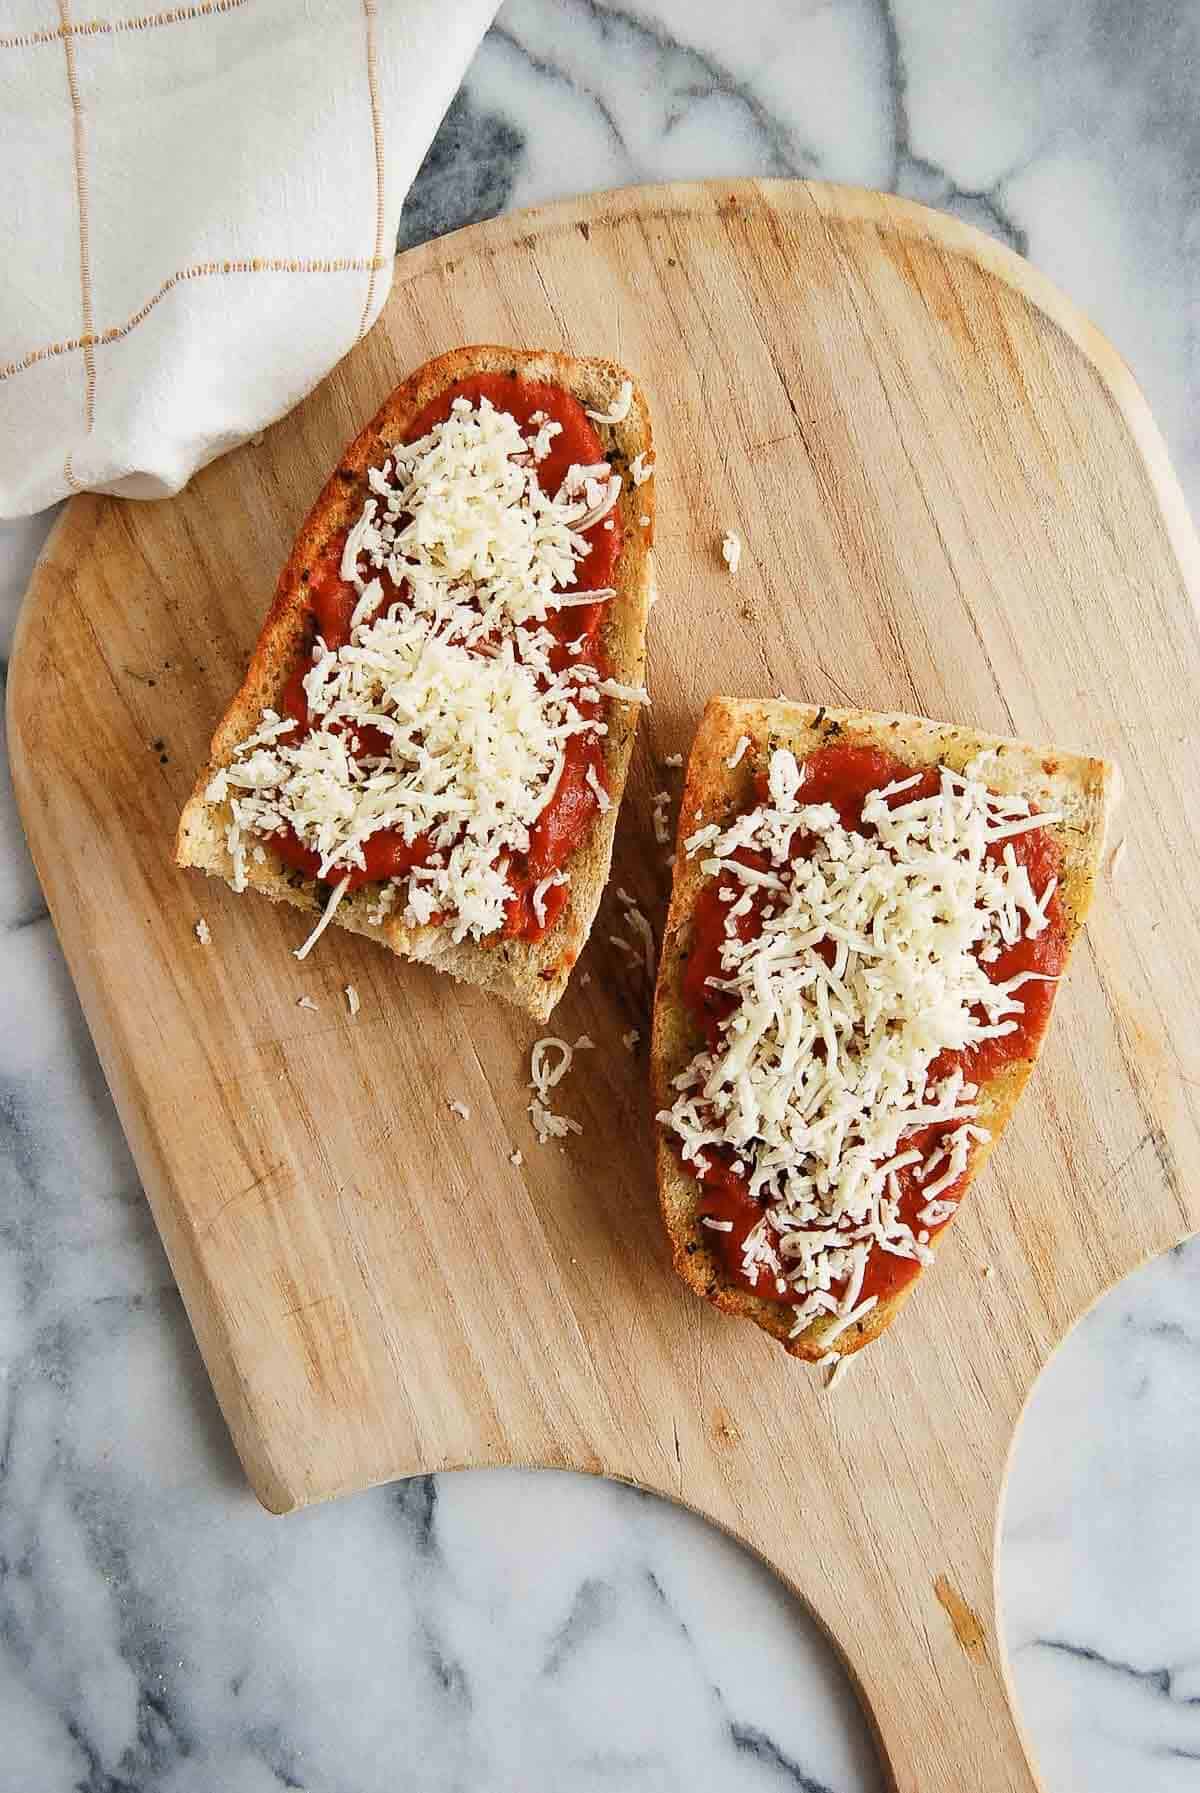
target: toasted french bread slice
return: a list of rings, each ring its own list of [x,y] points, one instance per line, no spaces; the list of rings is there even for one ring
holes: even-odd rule
[[[756,802],[754,783],[774,749],[789,748],[800,761],[833,740],[877,747],[916,769],[941,764],[959,772],[979,753],[992,749],[986,781],[995,792],[1025,796],[1039,811],[1061,813],[1064,819],[1050,828],[1062,852],[1063,872],[1059,887],[1068,954],[1089,909],[1103,852],[1106,824],[1120,785],[1117,768],[1106,761],[905,715],[834,709],[784,701],[743,701],[715,696],[707,706],[692,749],[681,806],[673,891],[660,961],[654,1011],[651,1063],[655,1111],[671,1108],[673,1081],[704,1043],[681,997],[684,969],[691,942],[693,909],[705,879],[699,854],[689,859],[683,841],[710,821],[724,826]],[[797,1357],[816,1362],[827,1355],[826,1335],[837,1329],[834,1315],[823,1316],[792,1338],[793,1308],[750,1293],[729,1278],[698,1215],[702,1190],[661,1124],[656,1139],[658,1193],[678,1275],[697,1293],[725,1313],[750,1319]],[[979,1120],[992,1136],[971,1155],[970,1176],[978,1171],[1012,1114],[1038,1055],[1012,1061],[979,1089]],[[889,1326],[914,1287],[914,1280],[837,1335],[832,1348],[839,1357],[857,1351]],[[742,736],[751,743],[731,770]]]
[[[475,374],[505,372],[529,381],[556,383],[595,413],[607,410],[629,375],[610,360],[486,345],[451,351],[423,365],[398,387],[343,454],[298,533],[242,684],[215,732],[208,761],[181,816],[175,854],[177,865],[197,868],[232,883],[233,863],[225,841],[231,818],[227,801],[211,802],[204,795],[215,772],[229,763],[238,744],[252,732],[264,707],[276,708],[305,636],[307,573],[358,518],[368,492],[367,469],[380,464],[422,409],[448,387]],[[444,926],[406,927],[398,916],[373,919],[378,889],[369,884],[347,895],[337,909],[334,924],[378,942],[401,957],[429,964],[461,981],[483,987],[542,1020],[554,1010],[587,938],[609,871],[614,831],[637,729],[638,705],[614,698],[609,705],[604,752],[610,807],[594,819],[566,866],[571,897],[551,929],[538,941],[454,942]],[[620,422],[594,421],[607,456],[624,481],[618,503],[623,542],[613,579],[617,594],[606,607],[600,637],[614,679],[632,687],[643,682],[647,615],[654,593],[653,557],[654,479],[635,484],[628,467],[639,455],[651,462],[652,434],[645,400],[635,382],[628,411]],[[313,920],[323,907],[329,891],[285,865],[264,841],[264,857],[247,865],[247,883],[270,899],[308,911]]]

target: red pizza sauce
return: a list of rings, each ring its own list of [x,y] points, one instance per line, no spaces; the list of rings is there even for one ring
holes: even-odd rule
[[[805,803],[831,803],[847,829],[871,834],[862,821],[862,805],[870,792],[913,775],[915,769],[878,749],[845,741],[820,748],[804,761],[800,796]],[[781,1296],[771,1275],[761,1271],[756,1285],[743,1272],[743,1242],[764,1213],[745,1180],[731,1170],[734,1155],[730,1149],[707,1147],[700,1215],[732,1223],[732,1232],[706,1230],[706,1240],[721,1259],[729,1281],[746,1291],[789,1305],[805,1298],[792,1289]],[[719,975],[724,922],[729,906],[717,897],[722,880],[714,879],[701,890],[694,916],[693,942],[683,981],[683,1002],[712,1050],[737,998],[706,988],[706,978]],[[1014,1031],[960,1051],[942,1051],[929,1067],[930,1084],[942,1080],[957,1067],[967,1082],[980,1083],[1035,1052],[1047,1025],[1057,985],[1033,981],[1019,988],[1024,1008]],[[1008,946],[984,970],[998,984],[1025,970],[1057,977],[1066,961],[1066,932],[1057,889],[1047,907],[1048,925],[1039,935]],[[988,849],[998,859],[1007,844],[1027,868],[1036,894],[1061,872],[1060,849],[1046,829],[1033,829]],[[868,1257],[861,1294],[885,1300],[912,1281],[922,1268],[916,1260],[875,1249]],[[915,1232],[921,1224],[916,1217],[927,1199],[912,1173],[916,1164],[896,1172],[901,1195],[899,1218]],[[902,1145],[927,1155],[946,1128],[938,1123],[903,1135]],[[894,798],[897,806],[938,791],[938,771],[928,768],[919,783]],[[750,913],[738,919],[739,937],[751,940],[760,930],[765,897],[757,895]],[[813,837],[796,836],[793,858],[812,852]],[[957,1200],[968,1178],[969,1171],[938,1199]],[[749,850],[737,857],[766,870],[768,861]],[[928,1229],[932,1239],[949,1221]],[[834,1295],[845,1286],[833,1284]]]
[[[601,736],[570,736],[558,786],[532,829],[528,852],[512,860],[507,872],[511,889],[503,935],[529,941],[540,939],[569,900],[567,885],[552,886],[544,895],[544,924],[538,921],[532,907],[533,888],[567,862],[598,812],[598,799],[587,778],[589,766],[603,788],[607,785]],[[514,374],[480,374],[450,385],[415,417],[403,440],[414,443],[449,416],[453,400],[463,396],[476,406],[484,396],[498,409],[512,415],[524,433],[536,412],[563,426],[536,469],[540,487],[550,495],[558,491],[571,464],[590,465],[608,458],[582,406],[565,390],[553,384],[527,381]],[[308,572],[306,583],[311,621],[304,635],[302,652],[287,683],[282,708],[305,728],[310,724],[302,680],[311,666],[309,648],[318,633],[333,650],[349,641],[351,617],[359,595],[341,576],[340,565],[347,530],[341,533]],[[568,663],[595,666],[603,678],[609,674],[599,635],[605,605],[599,603],[551,612],[544,625],[562,645],[550,655],[555,671]],[[365,866],[349,871],[350,889],[402,875],[426,860],[432,848],[426,836],[407,843],[398,830],[379,830],[364,842]],[[611,585],[622,542],[621,519],[616,508],[583,535],[589,546],[567,590],[592,590]],[[315,878],[321,861],[289,828],[272,838],[272,845],[287,864]],[[385,742],[370,739],[371,730],[360,730],[361,754],[386,752]],[[382,573],[387,605],[403,599],[403,589],[395,589]],[[582,638],[582,648],[568,657],[566,644]]]

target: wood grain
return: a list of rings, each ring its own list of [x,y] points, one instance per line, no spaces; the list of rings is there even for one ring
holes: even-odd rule
[[[620,1475],[688,1501],[764,1553],[827,1623],[864,1690],[898,1788],[934,1793],[1032,1786],[1008,1707],[992,1597],[992,1526],[1011,1433],[1034,1374],[1073,1319],[1115,1278],[1197,1226],[1200,932],[1195,911],[1199,552],[1158,436],[1126,368],[1082,318],[1026,264],[954,221],[880,196],[790,183],[726,183],[623,191],[485,224],[404,255],[382,321],[313,396],[260,443],[222,460],[168,504],[75,499],[35,571],[10,680],[10,732],[19,799],[52,911],[223,1410],[259,1498],[278,1511],[411,1471],[494,1463],[548,1464]],[[404,373],[431,354],[478,339],[607,353],[638,370],[654,408],[659,458],[659,602],[650,624],[652,694],[619,835],[614,878],[660,920],[669,879],[649,823],[663,755],[684,749],[712,688],[912,710],[1113,756],[1126,774],[1121,878],[1100,894],[1031,1092],[902,1321],[830,1393],[753,1328],[720,1319],[671,1277],[654,1199],[644,1058],[622,1050],[621,1033],[646,1021],[647,989],[614,948],[612,896],[556,1025],[601,1047],[562,1091],[586,1133],[566,1148],[536,1146],[523,1111],[531,1028],[499,1004],[334,934],[304,966],[290,958],[306,922],[171,868],[171,832],[213,724],[237,681],[292,535],[339,449]],[[736,582],[722,568],[718,539],[732,525],[746,542]],[[352,1022],[341,994],[350,982],[363,1000]],[[202,913],[215,938],[207,950],[192,935]]]

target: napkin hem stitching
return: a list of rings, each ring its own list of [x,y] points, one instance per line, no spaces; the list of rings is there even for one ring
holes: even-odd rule
[[[153,295],[134,313],[122,323],[99,332],[59,340],[28,351],[23,357],[0,367],[0,383],[45,360],[93,346],[106,346],[130,334],[171,290],[183,282],[218,275],[241,275],[255,273],[330,274],[348,272],[377,272],[389,265],[387,256],[379,255],[374,257],[293,259],[285,258],[240,258],[192,265],[176,270],[165,278]]]
[[[30,32],[0,35],[0,50],[31,48],[70,38],[120,34],[137,30],[151,29],[175,23],[186,23],[198,18],[233,11],[247,4],[247,0],[196,0],[191,4],[181,5],[154,13],[113,20],[94,19],[77,22],[65,20],[58,26]]]

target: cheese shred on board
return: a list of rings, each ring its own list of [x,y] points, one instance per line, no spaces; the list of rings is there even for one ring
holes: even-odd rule
[[[593,1049],[594,1044],[585,1034],[573,1046],[565,1040],[554,1036],[547,1036],[537,1041],[531,1050],[531,1078],[528,1086],[533,1095],[527,1106],[538,1142],[543,1145],[571,1134],[580,1135],[584,1129],[575,1119],[555,1113],[550,1106],[552,1092],[570,1070],[577,1050]]]
[[[826,1345],[875,1304],[860,1299],[868,1257],[877,1250],[928,1262],[930,1229],[945,1223],[957,1204],[951,1192],[988,1133],[979,1123],[978,1089],[958,1070],[931,1082],[936,1058],[1017,1030],[1023,984],[1046,975],[1029,971],[993,983],[986,970],[1005,947],[1047,929],[1054,878],[1038,891],[1010,845],[1013,836],[1062,820],[1057,814],[1034,813],[1025,798],[991,793],[972,764],[963,775],[941,766],[935,794],[905,797],[922,779],[914,774],[870,793],[862,809],[864,832],[845,828],[834,806],[803,802],[803,772],[790,750],[771,754],[766,799],[724,829],[709,823],[685,842],[726,903],[719,975],[708,984],[734,999],[711,1050],[702,1050],[674,1080],[675,1102],[656,1118],[678,1137],[685,1162],[702,1174],[712,1147],[730,1158],[764,1212],[745,1239],[742,1263],[748,1281],[795,1298],[794,1338],[821,1316],[834,1316]],[[897,1170],[913,1165],[924,1196],[915,1231],[900,1218]],[[749,940],[740,924],[754,909],[762,926]],[[929,1145],[906,1149],[906,1137],[920,1130]]]
[[[431,843],[427,857],[381,889],[379,914],[394,908],[410,928],[443,921],[456,943],[493,937],[505,921],[510,859],[529,850],[532,828],[557,789],[572,736],[604,737],[606,697],[644,703],[645,693],[602,678],[594,665],[562,660],[546,621],[561,609],[613,599],[614,590],[568,591],[590,546],[583,532],[603,521],[616,505],[623,484],[606,461],[570,468],[556,494],[541,490],[536,469],[551,448],[551,424],[524,435],[515,419],[482,397],[476,406],[460,396],[446,419],[415,443],[396,445],[382,466],[368,470],[370,493],[344,544],[340,576],[358,592],[349,641],[332,651],[318,635],[303,683],[310,727],[269,709],[208,786],[209,801],[230,801],[229,847],[235,889],[245,888],[247,855],[256,841],[289,829],[318,860],[316,877],[334,888],[367,869],[366,844],[380,829]]]

